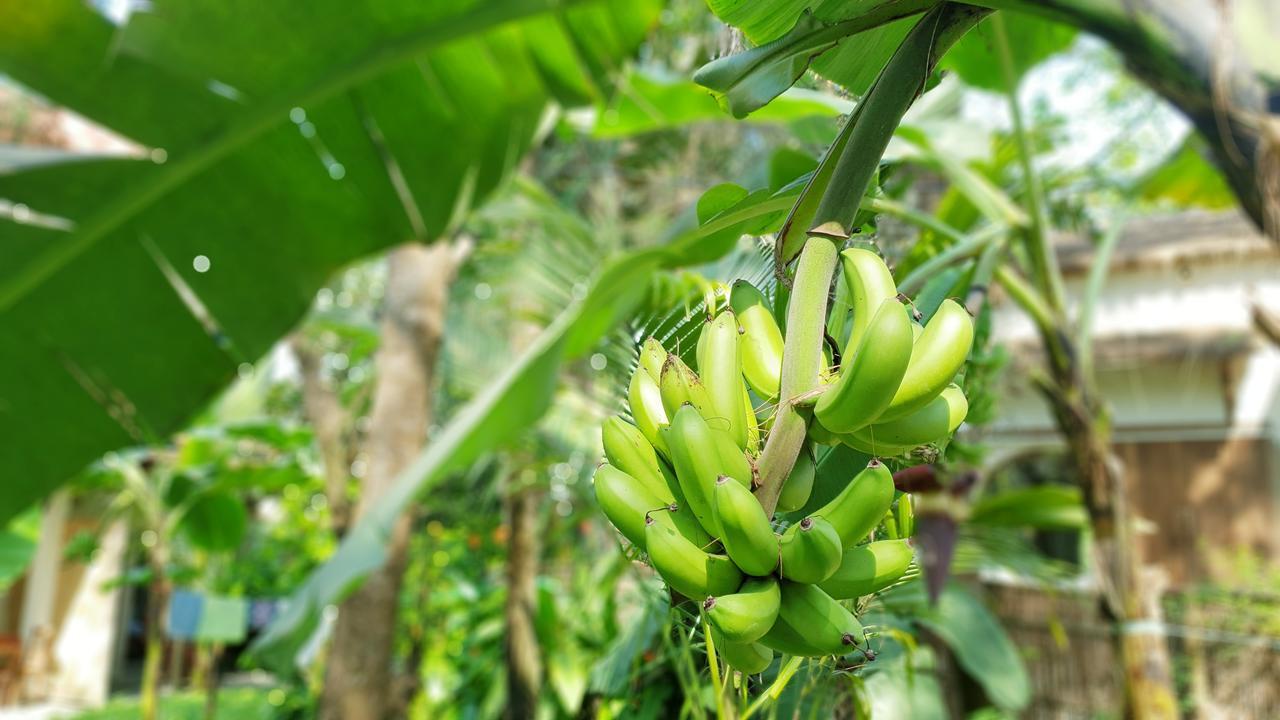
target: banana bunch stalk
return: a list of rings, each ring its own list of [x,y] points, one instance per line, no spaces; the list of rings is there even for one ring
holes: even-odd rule
[[[952,300],[944,301],[925,327],[916,324],[884,261],[873,251],[856,248],[841,252],[840,316],[827,319],[841,353],[842,365],[824,370],[825,384],[807,412],[807,439],[778,496],[778,510],[803,517],[772,518],[754,493],[761,482],[757,462],[770,431],[755,410],[778,405],[785,351],[783,334],[763,293],[741,280],[731,288],[728,308],[708,319],[697,341],[695,368],[651,338],[643,343],[628,389],[630,418],[612,417],[601,428],[606,461],[597,470],[593,487],[603,512],[629,543],[647,555],[648,562],[674,592],[700,604],[721,659],[747,675],[765,670],[776,653],[803,656],[843,655],[866,645],[861,623],[843,601],[877,593],[899,581],[914,561],[910,540],[879,529],[895,504],[909,512],[909,498],[898,499],[889,466],[883,461],[950,438],[969,411],[963,391],[954,382],[969,353],[974,331],[968,313]],[[848,481],[831,500],[813,509],[810,500],[818,473],[813,446],[844,443],[874,457],[865,467],[848,469]]]

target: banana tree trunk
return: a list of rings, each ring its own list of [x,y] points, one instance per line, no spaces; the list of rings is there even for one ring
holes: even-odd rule
[[[1160,599],[1162,584],[1150,577],[1132,536],[1132,519],[1121,465],[1111,450],[1110,423],[1106,407],[1096,401],[1071,363],[1053,362],[1054,380],[1039,383],[1066,442],[1090,516],[1097,573],[1103,584],[1104,610],[1116,629],[1116,649],[1123,666],[1126,716],[1143,720],[1177,718],[1169,649],[1163,632]],[[1076,356],[1073,352],[1058,358]]]
[[[508,495],[506,504],[509,539],[507,568],[506,639],[508,701],[506,716],[512,720],[535,717],[542,676],[541,655],[534,622],[536,603],[536,577],[538,565],[538,544],[537,531],[539,494],[535,488],[526,486],[513,489]]]
[[[1182,111],[1214,149],[1214,158],[1250,216],[1271,237],[1280,242],[1280,53],[1275,38],[1280,36],[1280,11],[1272,0],[978,0],[980,4],[1043,14],[1078,26],[1103,38],[1123,55],[1130,71]]]
[[[366,445],[368,472],[362,482],[357,519],[386,493],[401,470],[406,468],[422,447],[432,415],[433,376],[444,326],[447,293],[456,265],[454,250],[447,242],[427,247],[414,244],[400,247],[390,254],[384,318],[376,362],[377,382]],[[322,720],[385,720],[394,706],[392,663],[398,603],[413,513],[407,512],[396,521],[387,542],[387,561],[341,604],[330,648],[321,708]]]
[[[507,597],[505,606],[507,679],[508,697],[506,717],[512,720],[535,717],[542,680],[542,658],[535,625],[536,601],[536,580],[539,564],[538,519],[538,504],[541,494],[537,487],[522,479],[518,454],[507,479],[505,513],[509,534],[507,553]],[[521,352],[537,338],[539,329],[535,324],[521,320],[516,322],[512,335],[512,348]],[[518,317],[529,314],[516,308]]]

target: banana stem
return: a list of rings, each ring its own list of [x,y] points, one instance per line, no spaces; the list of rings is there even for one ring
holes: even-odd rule
[[[1004,289],[1013,301],[1026,312],[1043,336],[1049,337],[1054,336],[1058,331],[1053,312],[1043,297],[1025,280],[1006,265],[1001,265],[994,270],[994,278]]]
[[[1046,298],[1049,307],[1056,311],[1063,309],[1065,294],[1061,275],[1049,237],[1046,198],[1043,185],[1032,160],[1034,153],[1018,101],[1020,78],[1017,76],[1002,13],[994,13],[991,19],[997,53],[1006,86],[1005,90],[1018,150],[1018,161],[1022,169],[1025,188],[1025,199],[1031,219],[1031,225],[1026,231],[1026,249],[1031,262],[1035,281]]]
[[[767,515],[772,516],[784,481],[791,471],[802,447],[806,432],[806,422],[796,408],[795,399],[817,387],[821,367],[828,293],[839,256],[835,244],[821,236],[807,239],[800,255],[788,309],[779,399],[773,426],[761,455],[758,466],[761,485],[755,493]]]
[[[797,656],[792,656],[780,669],[774,683],[751,704],[742,715],[741,720],[748,720],[756,712],[760,710],[770,702],[776,702],[798,670],[804,658]]]
[[[706,647],[706,651],[715,698],[717,715],[718,720],[727,720],[724,701],[724,687],[720,672],[717,654],[708,618],[704,613],[702,620]]]
[[[960,240],[933,257],[922,263],[909,273],[898,285],[899,292],[910,296],[919,291],[927,281],[940,270],[952,264],[979,254],[1005,229],[1000,226],[990,226],[995,229],[977,233],[969,236],[960,236]]]

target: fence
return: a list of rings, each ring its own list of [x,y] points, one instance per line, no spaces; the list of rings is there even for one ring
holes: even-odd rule
[[[1280,598],[1274,595],[1182,592],[1165,596],[1166,622],[1161,628],[1170,643],[1175,683],[1183,716],[1207,720],[1243,720],[1280,718],[1280,639],[1273,627],[1280,622]],[[1101,616],[1097,598],[1093,594],[998,584],[987,584],[988,598],[1024,657],[1035,693],[1025,718],[1067,720],[1118,717],[1123,695],[1121,670],[1112,650],[1114,627]]]

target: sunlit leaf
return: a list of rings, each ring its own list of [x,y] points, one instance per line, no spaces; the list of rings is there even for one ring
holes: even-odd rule
[[[1069,47],[1074,41],[1077,31],[1074,27],[1042,18],[1032,14],[1019,12],[1004,12],[999,16],[1004,25],[1015,78],[1020,78],[1037,65]],[[957,44],[940,64],[942,68],[955,71],[967,84],[993,91],[1003,91],[1007,86],[1002,67],[995,22],[989,20],[980,25]]]
[[[57,486],[105,451],[167,436],[236,376],[238,365],[259,359],[305,313],[322,282],[354,259],[414,238],[438,240],[500,184],[533,141],[549,100],[570,104],[603,100],[602,89],[658,16],[656,0],[496,0],[491,2],[383,0],[326,9],[301,0],[208,2],[160,0],[134,5],[125,21],[101,14],[102,3],[52,0],[6,4],[0,10],[0,73],[138,144],[130,157],[98,157],[64,153],[8,162],[0,177],[0,198],[65,222],[55,228],[0,218],[0,406],[0,463],[24,470],[10,479],[0,505],[0,522]]]
[[[1170,156],[1137,181],[1133,189],[1138,198],[1148,201],[1163,201],[1182,207],[1197,207],[1211,209],[1223,209],[1233,207],[1237,201],[1219,170],[1206,157],[1207,149],[1203,140],[1198,134],[1192,133]]]

